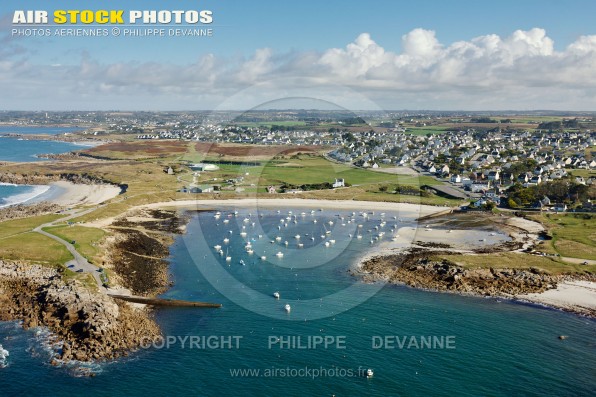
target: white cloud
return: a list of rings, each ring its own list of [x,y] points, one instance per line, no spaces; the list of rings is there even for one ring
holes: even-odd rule
[[[271,98],[277,91],[281,97],[286,90],[298,87],[311,91],[313,96],[332,93],[333,87],[344,86],[359,92],[386,109],[414,108],[457,109],[541,109],[590,110],[596,106],[596,36],[582,36],[561,51],[556,51],[552,40],[543,29],[517,30],[507,37],[491,34],[449,44],[441,43],[435,31],[417,28],[401,36],[402,52],[387,51],[366,32],[342,48],[334,48],[321,52],[306,52],[276,53],[269,48],[257,49],[250,58],[225,58],[207,54],[190,64],[178,65],[158,62],[105,64],[86,55],[75,66],[62,64],[32,65],[21,55],[0,52],[0,89],[4,92],[11,92],[11,96],[0,99],[0,108],[98,108],[173,109],[212,108],[240,90],[257,84],[268,93],[262,97]],[[252,91],[251,102],[258,100]],[[353,107],[358,109],[359,103],[355,100]]]

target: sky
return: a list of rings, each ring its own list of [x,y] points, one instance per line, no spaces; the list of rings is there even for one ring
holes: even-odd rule
[[[409,110],[596,110],[596,2],[592,0],[499,0],[403,1],[395,0],[343,1],[233,0],[196,1],[112,0],[71,1],[3,0],[0,5],[0,110],[203,110],[222,109],[245,110],[261,106],[287,106],[288,98],[311,98],[349,109]],[[211,37],[142,37],[114,36],[111,30],[115,25],[67,25],[15,26],[12,21],[15,10],[64,10],[124,9],[126,18],[129,10],[211,10],[214,23],[199,26],[153,25],[121,26],[125,28],[144,30],[149,28],[212,29]],[[60,37],[53,33],[58,28],[107,28],[110,34],[104,37]],[[22,34],[23,29],[50,29],[50,36],[36,37]],[[21,34],[13,34],[13,29],[21,29]]]

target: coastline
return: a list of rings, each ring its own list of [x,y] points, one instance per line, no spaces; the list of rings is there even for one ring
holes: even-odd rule
[[[421,217],[427,215],[437,212],[443,211],[448,207],[441,207],[419,204],[392,202],[379,202],[348,200],[323,200],[313,199],[287,198],[258,198],[252,197],[250,198],[216,200],[212,199],[198,200],[183,200],[146,204],[142,207],[151,208],[174,207],[190,207],[198,205],[216,207],[227,207],[234,206],[243,208],[252,207],[274,208],[287,207],[293,207],[319,209],[320,208],[326,209],[380,211],[398,211],[402,210],[408,213],[419,213]]]
[[[11,203],[10,206],[18,204],[30,205],[45,202],[65,207],[70,207],[78,205],[98,205],[115,197],[121,193],[120,187],[114,185],[100,184],[76,184],[69,181],[55,181],[50,182],[46,185],[32,185],[35,186],[42,186],[47,187],[44,191],[26,200],[19,203]]]
[[[15,205],[24,204],[31,204],[43,201],[43,197],[47,197],[46,196],[52,187],[48,185],[20,185],[4,183],[0,183],[0,185],[5,186],[22,186],[33,187],[32,191],[25,193],[19,193],[0,198],[4,203],[0,202],[0,209],[4,209]]]
[[[596,275],[552,275],[534,268],[509,268],[505,262],[500,268],[465,268],[450,261],[439,261],[435,258],[443,254],[461,254],[472,255],[483,252],[511,252],[510,246],[515,245],[522,247],[514,252],[524,255],[521,250],[527,250],[538,242],[538,234],[544,230],[541,224],[524,219],[508,218],[503,222],[494,225],[508,231],[512,241],[499,245],[493,245],[479,250],[454,248],[431,240],[429,245],[438,245],[434,248],[428,248],[427,244],[416,244],[412,247],[386,245],[379,251],[366,253],[360,257],[353,267],[351,273],[365,282],[373,282],[380,279],[390,282],[428,291],[452,293],[471,296],[502,298],[544,306],[596,319]]]
[[[50,196],[42,199],[63,206],[86,205],[97,205],[109,200],[119,195],[121,191],[120,187],[114,185],[100,184],[77,184],[67,181],[50,182],[50,186],[54,189]]]

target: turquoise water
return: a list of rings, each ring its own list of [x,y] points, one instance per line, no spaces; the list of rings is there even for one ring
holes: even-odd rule
[[[17,185],[0,183],[0,208],[6,207],[12,205],[29,202],[31,200],[42,195],[50,189],[50,186],[36,185]]]
[[[559,311],[505,301],[419,291],[407,287],[360,283],[347,273],[355,258],[380,243],[370,239],[379,223],[378,214],[367,221],[357,215],[356,222],[341,226],[342,220],[329,211],[291,218],[286,228],[280,222],[287,212],[263,211],[263,218],[240,211],[237,217],[228,218],[229,212],[223,211],[218,220],[211,212],[194,214],[185,236],[178,238],[171,248],[171,268],[175,285],[165,296],[223,303],[223,308],[214,310],[182,309],[161,309],[155,314],[165,334],[173,337],[194,336],[241,337],[238,349],[201,349],[175,343],[169,348],[144,349],[124,359],[97,367],[98,375],[93,378],[74,377],[70,369],[52,367],[44,363],[43,335],[20,331],[16,323],[0,324],[0,343],[10,354],[5,360],[8,365],[0,370],[0,389],[4,395],[71,395],[84,390],[86,395],[111,396],[195,395],[208,396],[262,396],[281,395],[298,396],[479,395],[509,396],[514,395],[592,395],[596,389],[596,322]],[[455,349],[374,349],[372,344],[373,337],[416,336],[453,337]],[[270,349],[270,337],[315,336],[341,337],[346,348],[280,349],[274,344]],[[274,376],[231,376],[231,370],[240,368],[266,371],[289,369],[321,369],[351,376],[306,377]],[[406,218],[399,223],[388,216],[385,240],[392,226],[407,227],[411,225]],[[232,260],[228,263],[213,248],[217,243]],[[367,380],[358,369],[374,368],[374,376]],[[249,255],[243,247],[250,240],[255,253]],[[363,224],[361,240],[353,238],[358,234],[357,224]],[[292,308],[288,314],[282,308],[289,301]],[[281,298],[278,302],[270,294],[280,291]],[[239,236],[243,225],[247,233],[246,239]],[[323,241],[337,241],[325,249]],[[279,251],[285,253],[282,259],[273,255]],[[224,236],[230,238],[229,246],[223,243]],[[558,335],[569,335],[567,340],[559,340]],[[324,240],[325,229],[333,232]]]
[[[50,127],[42,126],[38,127],[12,126],[0,126],[0,135],[7,134],[46,134],[53,135],[62,134],[70,132],[81,131],[83,128],[75,127]]]
[[[75,150],[81,150],[83,146],[67,142],[36,140],[20,140],[16,138],[8,137],[0,137],[0,161],[23,162],[47,161],[47,159],[35,157],[39,154],[56,154],[69,152]]]

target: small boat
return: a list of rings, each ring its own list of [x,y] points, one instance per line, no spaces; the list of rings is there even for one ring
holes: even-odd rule
[[[280,299],[280,293],[277,291],[273,293],[273,297],[276,299]]]
[[[264,261],[265,259],[266,261],[266,255],[265,257],[264,255],[259,258]]]
[[[221,256],[225,255],[224,254],[224,251],[221,249],[218,251]]]
[[[288,241],[284,241],[285,246],[288,246],[289,244],[289,242]]]
[[[278,236],[274,239],[277,241],[281,241],[282,238],[279,236]]]
[[[281,258],[285,255],[281,252],[277,252],[279,253],[276,253],[276,256],[280,258]]]
[[[251,249],[248,249],[247,252],[250,256],[251,255],[255,252]]]
[[[243,231],[240,233],[241,238],[242,237],[246,237],[247,235],[247,233]]]
[[[215,219],[219,219],[221,215],[220,211],[219,213],[218,211],[214,216]]]
[[[355,237],[357,237],[357,239],[362,239],[362,235],[359,234]]]
[[[290,313],[291,310],[291,306],[288,304],[287,303],[284,307],[285,311],[288,313]]]
[[[225,244],[229,243],[229,239],[228,238],[224,238],[223,243]]]
[[[336,242],[336,240],[332,239],[328,241],[332,244],[335,244]]]
[[[217,251],[221,250],[222,246],[221,248],[221,245],[216,245],[215,244],[214,249]]]
[[[298,248],[303,248],[304,246],[304,244],[303,243],[299,243],[298,246]]]
[[[301,236],[297,234],[297,235],[294,236],[295,239],[300,239],[301,237]]]
[[[231,256],[226,256],[226,262],[230,262],[232,260]]]
[[[374,373],[372,369],[367,369],[366,374],[366,378],[372,378],[374,375]]]
[[[229,219],[226,219],[222,222],[225,224],[229,223]]]
[[[246,265],[244,261],[241,259],[239,262],[239,264],[245,266]]]
[[[330,245],[330,243],[326,241],[325,244],[324,242],[325,247],[329,247]]]

